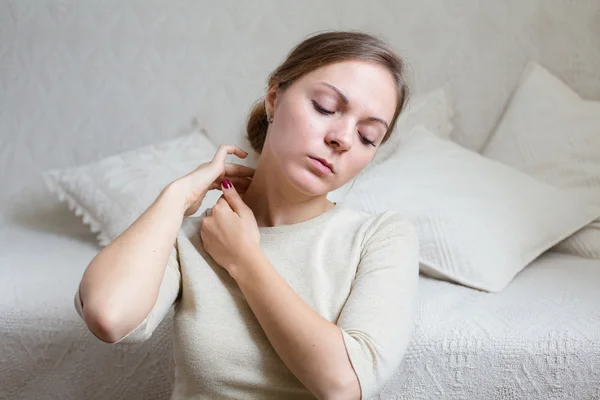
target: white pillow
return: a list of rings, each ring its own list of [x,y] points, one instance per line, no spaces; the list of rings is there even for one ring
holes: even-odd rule
[[[368,167],[341,203],[348,206],[375,213],[391,210],[400,211],[415,223],[420,236],[421,272],[437,278],[447,279],[473,288],[491,292],[498,292],[507,286],[517,273],[542,253],[600,215],[600,210],[591,207],[577,196],[536,180],[523,173],[436,136],[420,125],[403,137],[402,141],[394,155],[384,162]]]
[[[586,101],[564,83],[538,64],[530,62],[523,74],[516,91],[490,141],[484,149],[483,154],[516,168],[540,180],[578,194],[593,203],[600,205],[600,102]],[[589,258],[600,259],[600,220],[597,220],[558,245],[556,250]]]
[[[100,245],[105,246],[117,237],[147,209],[165,186],[174,180],[190,172],[202,163],[212,159],[217,149],[203,131],[192,133],[173,139],[109,157],[94,163],[69,169],[46,171],[43,176],[50,190],[56,193],[61,201],[66,201],[75,214],[82,216],[84,223],[88,224],[93,232],[98,233],[97,238]],[[206,200],[196,214],[196,216],[217,200],[220,195],[217,191],[209,191]]]
[[[378,164],[386,160],[394,154],[401,141],[403,135],[407,134],[415,127],[419,125],[423,126],[443,139],[450,139],[450,135],[454,127],[452,121],[454,114],[454,108],[451,100],[444,88],[439,88],[429,92],[411,97],[405,108],[399,118],[394,132],[388,141],[379,148],[372,164]],[[328,199],[335,202],[341,202],[347,192],[355,182],[353,181],[328,194]]]

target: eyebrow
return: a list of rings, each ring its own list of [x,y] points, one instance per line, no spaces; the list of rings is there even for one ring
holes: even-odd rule
[[[347,105],[349,104],[349,101],[347,97],[336,87],[328,83],[324,82],[319,82],[323,85],[330,88],[336,92],[344,104]],[[372,121],[379,122],[385,126],[387,131],[388,129],[389,131],[389,126],[387,122],[381,118],[373,117],[372,116],[367,118],[367,120]]]

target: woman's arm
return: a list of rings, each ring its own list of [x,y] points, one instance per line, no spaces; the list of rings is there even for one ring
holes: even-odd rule
[[[378,393],[399,368],[414,332],[418,295],[419,259],[419,248],[418,235],[414,225],[395,212],[388,211],[377,216],[373,222],[365,238],[357,271],[350,293],[335,324],[341,328],[348,354],[360,383],[362,398],[369,399]]]
[[[133,330],[145,319],[156,302],[169,257],[172,250],[183,219],[185,209],[184,196],[175,182],[166,187],[151,206],[124,232],[96,255],[87,268],[80,283],[79,296],[84,321],[92,332],[100,339],[113,344]]]
[[[323,318],[302,300],[277,272],[258,248],[246,258],[245,264],[234,269],[238,272],[233,276],[274,349],[287,367],[317,398],[330,400],[335,399],[345,400],[360,399],[361,393],[359,383],[348,356],[340,328]]]
[[[180,275],[174,245],[184,217],[194,214],[198,209],[208,190],[218,188],[222,179],[226,177],[233,180],[245,191],[255,170],[241,165],[224,163],[228,154],[234,154],[242,159],[248,155],[241,148],[231,145],[220,145],[212,161],[202,164],[192,172],[168,185],[160,194],[154,203],[124,232],[100,252],[91,262],[84,273],[76,301],[76,306],[91,331],[101,340],[112,343],[118,341],[139,327],[143,337],[147,336],[167,312],[178,294]],[[155,313],[150,314],[156,304]],[[145,320],[150,323],[141,325]]]
[[[414,327],[414,314],[417,296],[419,267],[419,249],[417,233],[413,225],[396,214],[389,212],[377,217],[370,229],[365,241],[352,290],[335,325],[324,319],[315,312],[288,286],[259,249],[252,251],[241,266],[231,267],[231,271],[272,345],[284,363],[306,387],[321,399],[367,399],[378,393],[400,365],[411,338]]]

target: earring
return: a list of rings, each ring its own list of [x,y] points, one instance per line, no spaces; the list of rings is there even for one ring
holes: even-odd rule
[[[273,118],[271,114],[267,114],[267,121],[268,123],[272,123],[273,122]]]

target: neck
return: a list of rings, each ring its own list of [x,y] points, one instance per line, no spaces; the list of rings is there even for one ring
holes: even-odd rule
[[[300,192],[287,181],[279,172],[278,168],[269,168],[266,161],[262,158],[257,166],[251,183],[243,197],[243,201],[253,212],[259,227],[269,227],[299,223],[315,217],[333,208],[334,204],[327,199],[325,194],[317,196],[311,196]]]

